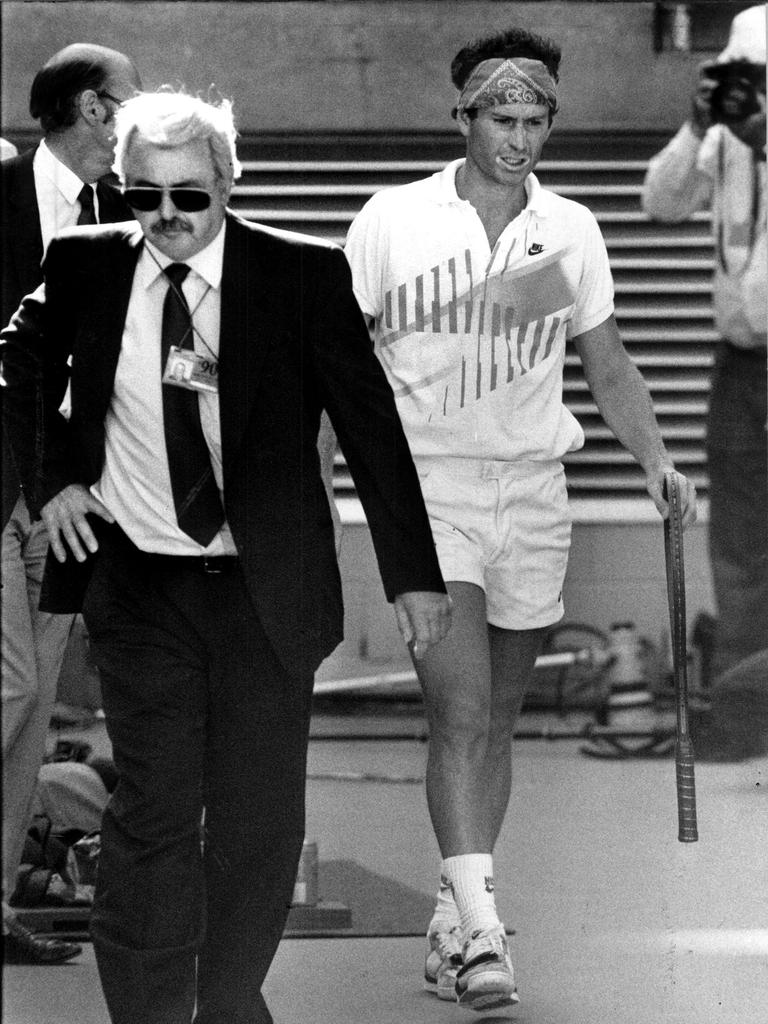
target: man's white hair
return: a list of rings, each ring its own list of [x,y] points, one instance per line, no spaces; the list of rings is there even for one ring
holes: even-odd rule
[[[115,120],[116,144],[113,169],[124,185],[126,160],[132,143],[136,138],[162,148],[174,148],[198,140],[208,141],[216,172],[229,188],[241,173],[241,166],[237,157],[235,142],[237,135],[230,101],[223,98],[217,106],[185,93],[164,90],[152,93],[141,93],[126,101],[117,111]]]

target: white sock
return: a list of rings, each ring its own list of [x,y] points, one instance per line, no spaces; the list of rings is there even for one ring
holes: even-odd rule
[[[493,862],[491,854],[469,854],[446,858],[443,862],[443,868],[452,885],[454,898],[459,912],[463,943],[467,942],[475,930],[499,927],[500,923],[495,905],[493,871]]]
[[[448,877],[444,861],[442,861],[440,885],[437,893],[436,904],[429,930],[432,931],[437,925],[442,929],[448,930],[460,924],[459,912],[453,894],[452,885]]]

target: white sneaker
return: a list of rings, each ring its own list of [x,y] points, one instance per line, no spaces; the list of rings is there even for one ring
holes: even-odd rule
[[[482,1011],[498,1007],[508,1007],[519,1002],[504,926],[474,931],[463,949],[463,964],[456,976],[456,993],[459,1003],[474,1010]]]
[[[446,929],[438,925],[428,931],[424,973],[426,988],[435,992],[439,999],[456,1002],[456,983],[457,973],[462,964],[462,951],[459,925]]]

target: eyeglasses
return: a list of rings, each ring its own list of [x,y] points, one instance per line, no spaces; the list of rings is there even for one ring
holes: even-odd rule
[[[122,100],[105,91],[97,92],[97,96],[100,98],[106,98],[116,104],[119,109],[121,107],[125,104],[126,100]]]
[[[183,212],[197,212],[207,209],[211,203],[211,195],[202,189],[188,188],[173,188],[167,189],[152,187],[131,187],[123,190],[123,195],[127,203],[134,209],[144,212],[156,211],[161,204],[163,195],[167,192],[176,208]]]

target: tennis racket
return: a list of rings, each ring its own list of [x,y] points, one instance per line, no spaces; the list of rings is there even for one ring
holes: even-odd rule
[[[688,708],[686,618],[682,514],[681,498],[676,474],[668,472],[665,476],[665,497],[669,506],[669,514],[664,523],[665,557],[673,662],[676,714],[676,737],[675,752],[678,820],[679,826],[678,841],[686,843],[698,841],[693,747],[689,732]]]

